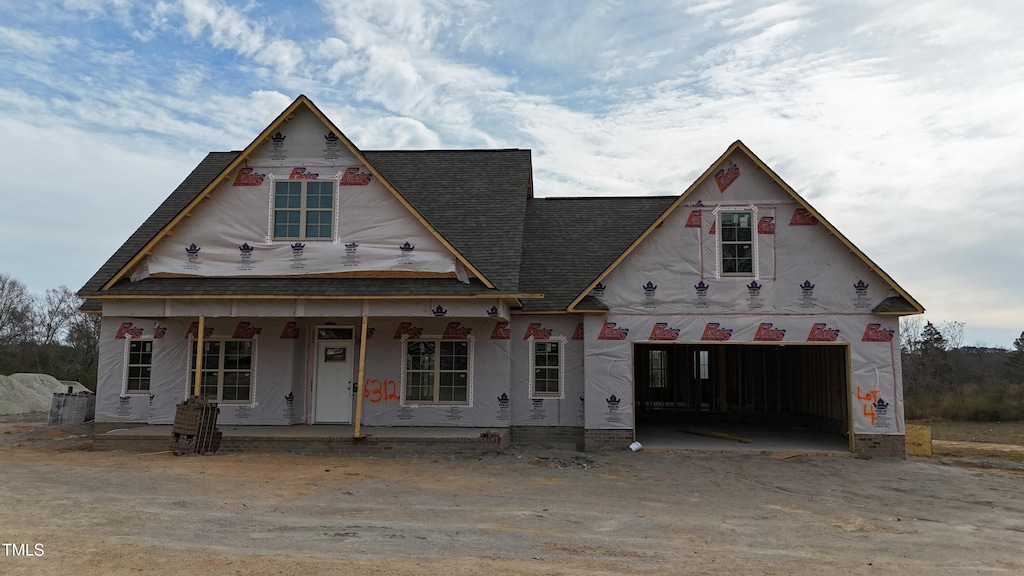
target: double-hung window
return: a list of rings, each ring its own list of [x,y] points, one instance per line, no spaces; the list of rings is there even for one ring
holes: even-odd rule
[[[203,361],[200,394],[211,401],[227,403],[247,403],[252,401],[255,340],[204,340],[203,345]],[[194,390],[196,361],[197,342],[193,340],[191,350],[190,390]]]
[[[152,372],[153,339],[128,339],[127,344],[127,360],[125,374],[124,392],[128,394],[149,392]]]
[[[334,181],[305,181],[283,180],[274,182],[274,193],[273,234],[274,239],[331,240],[333,235],[334,207]]]
[[[752,275],[754,268],[753,245],[752,212],[748,211],[721,211],[720,232],[722,274],[727,275]]]
[[[451,340],[407,339],[405,343],[404,390],[404,402],[410,404],[468,404],[470,396],[472,340]]]
[[[548,398],[563,398],[563,366],[564,340],[559,339],[547,340],[531,340],[531,378],[530,397],[535,399]]]

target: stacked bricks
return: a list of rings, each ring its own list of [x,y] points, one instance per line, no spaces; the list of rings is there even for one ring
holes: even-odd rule
[[[583,451],[585,444],[584,428],[580,427],[554,426],[512,426],[510,430],[511,443],[517,445],[539,445],[579,451]]]
[[[622,450],[628,449],[629,444],[634,441],[633,429],[586,429],[584,433],[584,448],[585,452],[604,452]]]
[[[905,443],[906,437],[902,435],[856,434],[854,444],[854,451],[857,457],[864,458],[898,458],[902,459],[906,457],[906,447]]]
[[[210,403],[206,399],[196,396],[191,396],[184,402],[177,405],[175,418],[172,430],[171,450],[175,455],[190,454],[205,454],[214,453],[219,450],[222,439],[222,432],[215,427],[219,410],[216,403]]]

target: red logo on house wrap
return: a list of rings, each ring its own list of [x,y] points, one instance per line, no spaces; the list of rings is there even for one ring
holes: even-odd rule
[[[811,226],[819,224],[817,220],[807,209],[799,208],[794,210],[789,226]]]
[[[573,340],[584,340],[584,326],[582,322],[577,325],[571,338]]]
[[[259,173],[255,173],[253,168],[246,167],[241,169],[240,169],[232,185],[235,186],[261,186],[265,178],[265,174]]]
[[[714,178],[721,192],[724,192],[733,182],[739,178],[740,174],[739,168],[734,162],[730,167],[721,169],[715,173]]]
[[[825,323],[816,323],[812,326],[807,339],[808,342],[814,341],[829,342],[833,342],[837,340],[840,330],[838,329],[829,329]]]
[[[719,323],[707,323],[701,338],[702,341],[726,341],[730,340],[733,330],[731,329],[722,328]]]
[[[243,321],[238,323],[234,332],[232,338],[243,339],[252,339],[261,332],[261,328],[252,326],[251,322]]]
[[[773,323],[760,323],[753,339],[755,341],[783,341],[785,334],[785,329],[781,329],[773,328]]]
[[[443,339],[466,339],[471,333],[472,329],[469,327],[464,327],[458,322],[449,322],[446,327],[442,336]]]
[[[546,340],[552,338],[552,329],[543,328],[540,323],[530,323],[527,328],[522,339],[527,340],[532,337],[536,340]]]
[[[197,321],[191,323],[186,333],[185,338],[198,338],[199,329],[199,322]],[[207,326],[204,329],[204,338],[211,338],[214,332],[214,328]]]
[[[143,329],[132,325],[134,324],[130,322],[125,322],[120,325],[114,339],[137,338],[141,337],[143,333]]]
[[[317,173],[310,172],[304,167],[294,167],[290,173],[288,179],[293,180],[311,180],[319,178],[319,174]]]
[[[365,186],[369,184],[372,178],[372,174],[364,173],[357,167],[350,167],[345,170],[339,180],[339,186]]]
[[[702,224],[702,219],[701,215],[702,213],[700,209],[696,209],[691,211],[686,222],[684,227],[689,228],[700,228]]]
[[[775,230],[776,226],[773,216],[764,216],[760,218],[758,225],[758,234],[766,235],[770,235],[775,234]]]
[[[656,323],[652,329],[648,340],[661,341],[677,341],[680,334],[680,329],[674,328],[669,328],[668,323]]]
[[[598,336],[598,340],[624,340],[628,337],[629,328],[619,328],[615,322],[609,322],[604,324]]]
[[[423,329],[419,327],[414,327],[411,322],[402,322],[398,325],[393,339],[400,339],[404,336],[406,336],[410,339],[419,339],[423,332]]]
[[[507,322],[499,322],[495,324],[495,326],[490,337],[491,340],[510,340],[511,336],[511,333]]]
[[[891,329],[883,329],[880,324],[873,323],[867,325],[864,333],[862,337],[862,342],[892,342],[895,330]]]

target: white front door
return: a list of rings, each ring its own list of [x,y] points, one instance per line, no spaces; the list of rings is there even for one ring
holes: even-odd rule
[[[313,387],[314,423],[352,423],[352,418],[355,350],[352,328],[317,328],[315,375]]]

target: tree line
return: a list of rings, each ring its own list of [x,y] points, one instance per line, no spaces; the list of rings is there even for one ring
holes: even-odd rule
[[[1013,342],[1012,349],[992,347],[965,346],[963,342],[965,323],[961,322],[946,322],[935,325],[919,316],[903,317],[900,322],[900,334],[905,410],[907,419],[938,419],[980,421],[1013,421],[1024,420],[1024,332]]]
[[[100,321],[99,314],[87,314],[80,310],[83,300],[67,286],[48,289],[41,295],[32,294],[22,282],[0,272],[0,374],[8,375],[19,372],[32,372],[49,374],[60,380],[75,380],[94,390],[96,386]]]

